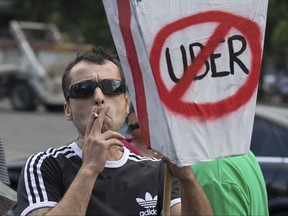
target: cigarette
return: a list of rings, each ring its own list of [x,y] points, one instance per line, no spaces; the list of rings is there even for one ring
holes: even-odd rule
[[[97,113],[93,112],[92,114],[96,119],[99,115]]]

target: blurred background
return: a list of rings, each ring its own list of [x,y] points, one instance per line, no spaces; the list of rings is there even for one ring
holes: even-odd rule
[[[84,51],[93,46],[103,46],[116,51],[106,17],[102,1],[97,0],[0,0],[0,131],[4,145],[12,187],[16,190],[19,176],[23,165],[28,156],[36,152],[42,151],[52,146],[58,146],[69,143],[77,138],[73,124],[65,119],[63,112],[63,103],[64,99],[61,88],[61,79],[63,71],[68,62],[77,51]],[[288,109],[288,0],[269,0],[267,21],[262,64],[259,83],[257,104],[251,144],[251,148],[257,157],[263,172],[268,192],[270,215],[288,215]],[[124,134],[126,129],[122,128]]]
[[[72,1],[66,0],[51,0],[47,1],[43,0],[0,0],[0,18],[1,37],[9,37],[8,26],[9,21],[13,19],[26,21],[49,22],[56,24],[63,34],[65,41],[83,43],[89,43],[106,46],[114,48],[112,38],[106,17],[102,1],[86,0],[76,0]]]

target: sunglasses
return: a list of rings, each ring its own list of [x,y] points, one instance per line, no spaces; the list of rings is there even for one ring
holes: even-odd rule
[[[104,94],[109,95],[118,95],[126,92],[126,89],[124,84],[122,80],[110,79],[103,79],[102,81],[96,82],[89,81],[77,83],[71,86],[69,90],[68,91],[66,99],[70,98],[87,98],[93,95],[97,86],[98,87],[100,88]]]
[[[129,130],[134,131],[132,130],[139,129],[140,128],[138,123],[133,123],[135,124],[131,124],[127,125],[129,129]]]

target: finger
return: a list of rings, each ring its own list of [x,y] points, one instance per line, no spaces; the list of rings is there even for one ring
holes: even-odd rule
[[[122,140],[126,138],[120,133],[115,131],[110,130],[108,131],[107,131],[102,134],[102,138],[106,140],[113,139],[115,139]]]
[[[87,137],[91,132],[95,119],[95,114],[99,115],[95,112],[91,112],[88,118],[88,121],[87,122],[85,136]]]
[[[91,130],[91,133],[95,134],[98,135],[96,134],[101,134],[103,123],[106,116],[109,110],[109,106],[105,106],[99,113],[98,116],[93,113],[91,114],[93,118],[94,118],[93,123]]]
[[[106,141],[106,143],[109,147],[109,148],[113,146],[117,146],[121,148],[125,146],[124,145],[120,140],[116,139],[110,139]]]
[[[122,152],[124,152],[124,146],[122,147],[118,146],[118,150]]]

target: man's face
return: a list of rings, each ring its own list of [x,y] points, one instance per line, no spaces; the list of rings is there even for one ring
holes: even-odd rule
[[[96,87],[93,95],[89,97],[85,98],[69,98],[69,103],[65,102],[64,107],[66,116],[68,120],[72,120],[79,133],[79,137],[83,137],[85,134],[88,117],[91,112],[95,112],[99,113],[104,106],[109,106],[110,108],[107,114],[103,123],[102,132],[110,130],[118,131],[124,123],[125,119],[128,109],[128,98],[126,94],[112,95],[108,95],[104,94],[100,88]],[[70,72],[70,78],[71,80],[70,87],[74,84],[81,82],[88,81],[92,81],[96,82],[100,81],[104,79],[114,79],[121,80],[120,73],[118,67],[114,63],[110,61],[106,61],[105,64],[101,65],[86,61],[81,61],[75,65]]]
[[[132,138],[142,138],[141,131],[139,127],[138,121],[137,118],[136,114],[134,112],[130,112],[132,113],[129,113],[127,117],[127,123],[129,128],[129,125],[135,125],[131,128],[130,129]],[[138,129],[137,127],[135,127],[137,125],[138,125]]]

